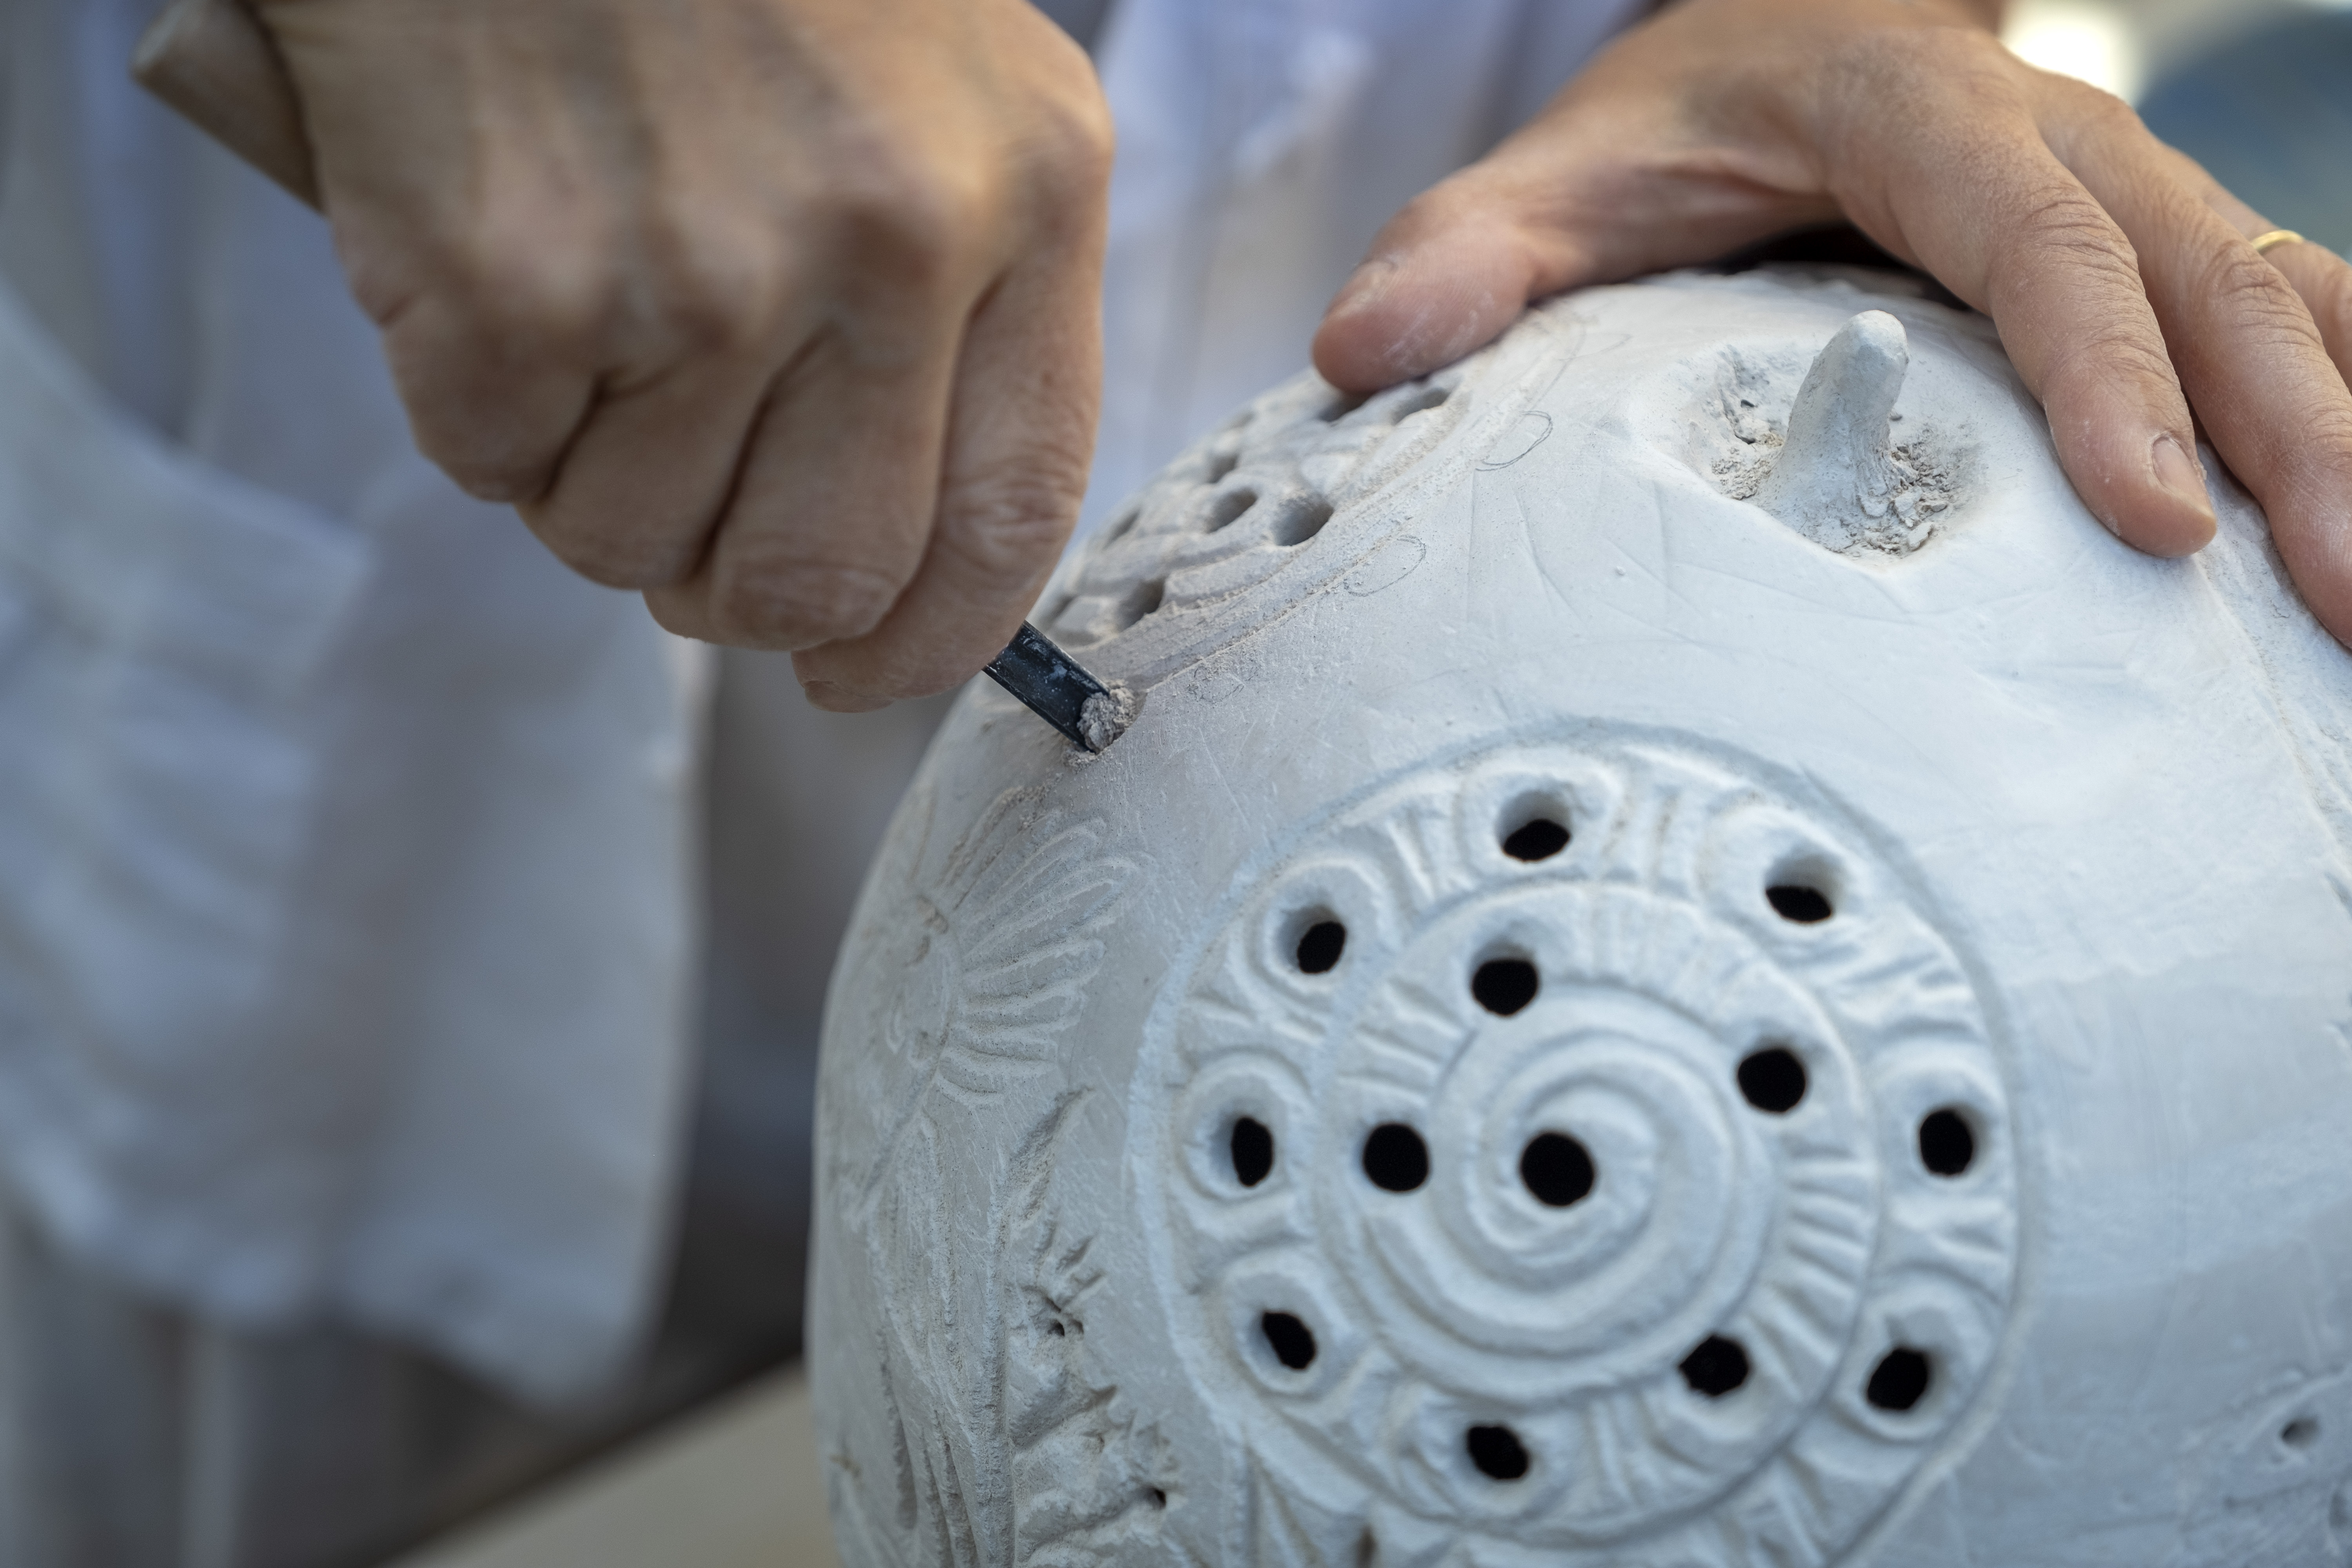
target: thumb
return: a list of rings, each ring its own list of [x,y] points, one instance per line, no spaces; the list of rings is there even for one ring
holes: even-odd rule
[[[1376,237],[1370,255],[1330,304],[1313,342],[1314,363],[1326,379],[1345,391],[1370,392],[1431,371],[1486,343],[1507,327],[1529,300],[1571,288],[1709,260],[1751,241],[1837,216],[1837,205],[1812,184],[1801,163],[1772,146],[1701,145],[1657,98],[1571,90],[1486,159],[1444,180],[1403,208]]]
[[[1528,300],[1577,281],[1573,246],[1560,234],[1540,247],[1516,217],[1512,205],[1472,178],[1475,169],[1434,187],[1402,210],[1376,237],[1369,259],[1357,268],[1329,305],[1313,341],[1313,362],[1324,378],[1345,392],[1370,392],[1422,374],[1451,362],[1492,340],[1516,319]]]

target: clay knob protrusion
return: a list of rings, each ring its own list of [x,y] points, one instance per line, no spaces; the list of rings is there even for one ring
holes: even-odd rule
[[[1901,321],[1887,312],[1874,310],[1855,315],[1840,328],[1810,367],[1794,401],[1781,453],[1752,500],[1808,535],[1847,534],[1860,515],[1872,521],[1886,517],[1899,482],[1891,463],[1890,418],[1908,367],[1907,338]]]

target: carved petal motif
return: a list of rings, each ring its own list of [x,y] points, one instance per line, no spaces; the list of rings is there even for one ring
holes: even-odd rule
[[[1970,1407],[2006,1331],[2017,1267],[2017,1169],[2004,1076],[1967,973],[1901,878],[1837,812],[1751,763],[1680,742],[1623,736],[1511,749],[1423,771],[1327,822],[1235,900],[1153,1018],[1138,1086],[1138,1185],[1166,1216],[1157,1264],[1172,1330],[1203,1396],[1244,1423],[1274,1542],[1327,1521],[1318,1550],[1339,1561],[1367,1528],[1384,1542],[1445,1542],[1432,1561],[1678,1566],[1834,1559],[1872,1525]],[[1505,851],[1516,830],[1538,818],[1570,836],[1534,859]],[[1344,928],[1339,962],[1307,957],[1306,931]],[[1901,1353],[1927,1368],[1924,1392],[1877,1377]],[[1273,1142],[1272,1163],[1235,1156],[1244,1119]],[[1923,1127],[1965,1127],[1965,1169],[1934,1142]]]

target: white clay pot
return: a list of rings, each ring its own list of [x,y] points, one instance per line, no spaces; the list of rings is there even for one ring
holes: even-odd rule
[[[1060,576],[1040,623],[1142,705],[1123,739],[1088,758],[984,684],[961,700],[899,813],[839,962],[824,1042],[811,1357],[837,1536],[846,1563],[1941,1568],[2294,1568],[2352,1561],[2352,664],[2297,604],[2255,510],[2210,457],[2222,534],[2190,561],[2137,555],[2085,513],[1988,323],[1863,274],[1669,278],[1560,299],[1464,363],[1351,406],[1310,376],[1272,393],[1185,455]]]

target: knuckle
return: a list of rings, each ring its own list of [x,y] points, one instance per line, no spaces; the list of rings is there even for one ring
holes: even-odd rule
[[[711,218],[708,211],[672,206],[647,223],[644,242],[646,260],[639,308],[648,319],[645,324],[665,345],[691,353],[736,353],[755,348],[772,336],[782,310],[789,261],[776,237],[752,226]]]
[[[2115,320],[2086,324],[2053,354],[2047,379],[2054,400],[2084,386],[2122,384],[2133,388],[2144,402],[2171,402],[2179,397],[2177,378],[2161,340],[2135,321]]]
[[[859,272],[874,281],[929,291],[954,277],[987,226],[994,201],[987,180],[917,148],[869,138],[841,160],[832,174],[826,199],[835,229]]]
[[[1041,123],[1031,138],[1030,163],[1050,192],[1066,196],[1089,197],[1107,188],[1116,143],[1115,130],[1107,103],[1097,92],[1052,100],[1041,108]]]
[[[2282,273],[2246,245],[2231,244],[2215,247],[2195,279],[2198,295],[2216,305],[2235,321],[2240,329],[2301,338],[2307,335],[2305,309],[2298,294]]]
[[[606,271],[586,249],[528,243],[520,237],[494,230],[441,243],[433,270],[442,288],[455,298],[460,314],[476,323],[489,351],[530,352],[547,344],[577,344],[595,339],[610,318],[614,295]]]
[[[727,640],[796,648],[860,637],[877,627],[897,599],[899,584],[882,571],[862,563],[824,562],[780,552],[756,552],[721,562],[714,574],[709,614]]]
[[[2052,183],[2021,194],[2011,208],[1994,243],[1990,265],[1995,275],[2011,280],[2043,275],[2054,268],[2068,270],[2076,279],[2112,292],[2113,299],[2144,298],[2137,251],[2122,228],[2084,189],[2070,184]]]
[[[1988,34],[1975,28],[1939,26],[1917,28],[1864,30],[1843,37],[1831,47],[1829,67],[1840,76],[1916,94],[1940,88],[1979,90],[2011,82],[2016,60]]]
[[[1031,461],[1000,464],[964,479],[941,501],[944,533],[960,556],[965,576],[984,595],[1003,595],[1025,590],[1056,556],[1072,526],[1073,501],[1082,488],[1054,464]]]

